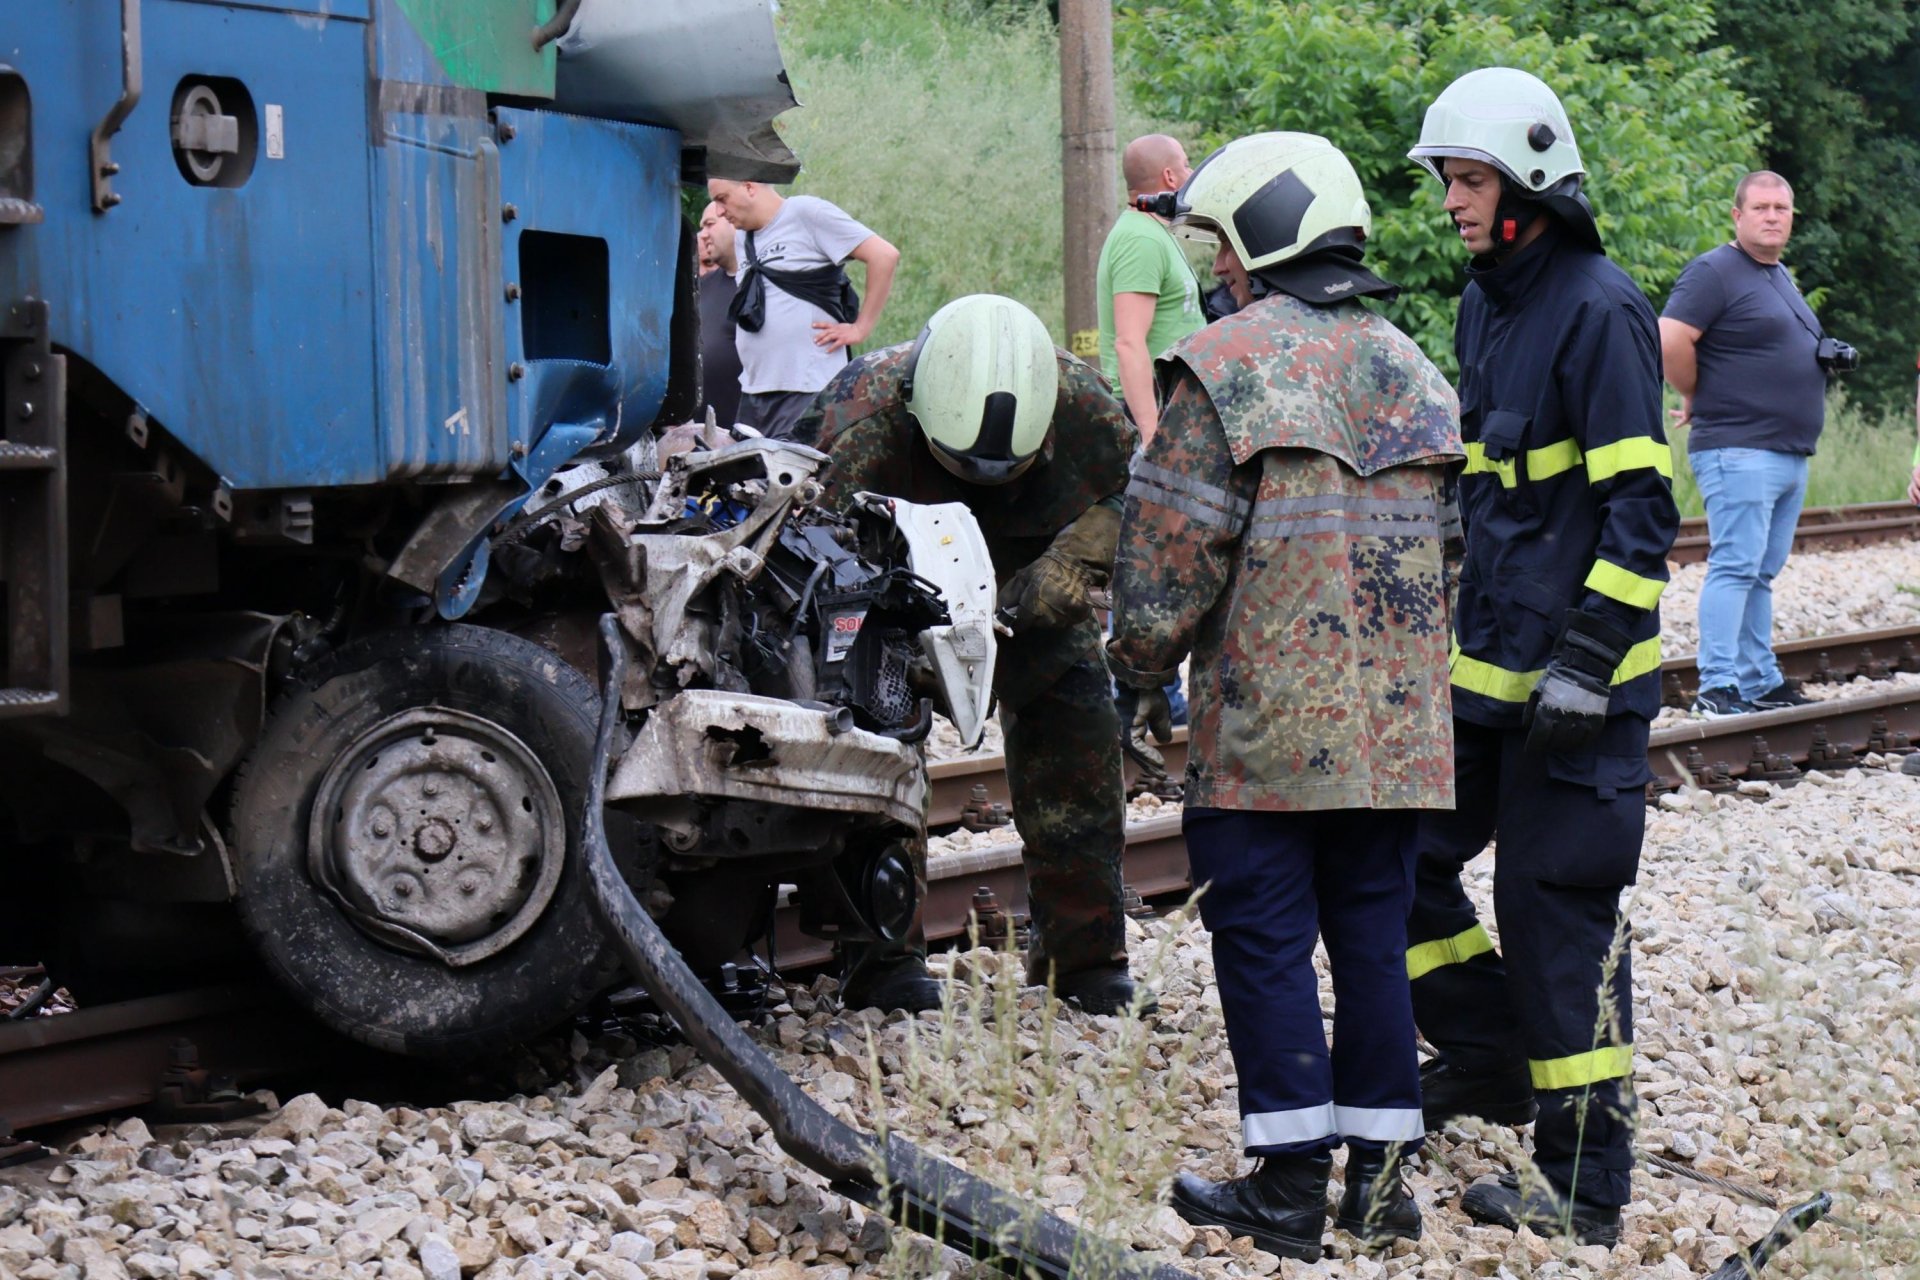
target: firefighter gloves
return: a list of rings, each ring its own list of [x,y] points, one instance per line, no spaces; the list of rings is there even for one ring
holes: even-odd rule
[[[1625,634],[1594,613],[1570,609],[1558,646],[1527,706],[1527,750],[1538,752],[1578,752],[1592,745],[1602,732],[1610,704],[1612,675],[1624,659],[1630,642]]]

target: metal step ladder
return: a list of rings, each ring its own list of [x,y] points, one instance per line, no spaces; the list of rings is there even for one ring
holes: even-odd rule
[[[69,611],[66,458],[66,369],[64,357],[52,352],[48,303],[30,298],[9,303],[0,318],[0,574],[5,586],[5,686],[0,688],[0,718],[65,714],[68,708],[69,670]]]

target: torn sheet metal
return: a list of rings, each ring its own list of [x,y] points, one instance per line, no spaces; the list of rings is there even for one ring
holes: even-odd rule
[[[636,802],[635,812],[645,812],[645,802],[696,797],[782,804],[798,808],[879,815],[911,829],[918,829],[926,798],[926,777],[915,748],[895,739],[849,726],[844,713],[801,706],[783,699],[713,690],[686,690],[654,708],[621,758],[606,793],[609,804]]]
[[[774,31],[770,0],[703,0],[698,5],[669,0],[581,0],[577,15],[560,42],[555,105],[559,110],[668,126],[679,131],[687,147],[704,147],[710,176],[778,183],[791,182],[800,170],[799,160],[773,130],[773,118],[796,105]]]

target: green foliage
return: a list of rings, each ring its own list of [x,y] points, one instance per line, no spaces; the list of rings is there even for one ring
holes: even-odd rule
[[[802,109],[781,118],[781,131],[806,165],[792,191],[817,194],[835,202],[900,248],[902,260],[891,299],[869,347],[910,339],[931,313],[950,298],[972,292],[1000,292],[1026,303],[1064,341],[1058,46],[1046,5],[1035,0],[935,0],[870,4],[862,0],[786,0],[780,11],[782,47]],[[1122,140],[1159,126],[1129,111],[1123,95],[1118,128]]]
[[[1847,382],[1851,395],[1878,408],[1896,409],[1911,397],[1913,357],[1920,348],[1920,312],[1911,301],[1920,274],[1920,0],[1717,0],[1722,33],[1748,61],[1741,81],[1771,120],[1766,163],[1794,185],[1797,221],[1787,259],[1805,291],[1821,290],[1824,327],[1862,349],[1863,366]],[[1731,207],[1730,189],[1718,203]]]
[[[1552,14],[1518,0],[1292,0],[1122,0],[1115,38],[1157,111],[1194,123],[1210,145],[1259,129],[1299,130],[1324,134],[1348,152],[1369,192],[1376,224],[1369,257],[1409,292],[1387,312],[1438,359],[1450,352],[1455,301],[1462,285],[1463,250],[1441,207],[1442,190],[1407,158],[1428,104],[1454,77],[1481,66],[1508,65],[1532,71],[1555,88],[1569,111],[1589,174],[1587,185],[1611,254],[1653,298],[1660,299],[1689,259],[1725,238],[1725,195],[1758,151],[1759,133],[1730,50],[1701,48],[1713,29],[1707,0],[1571,0]]]

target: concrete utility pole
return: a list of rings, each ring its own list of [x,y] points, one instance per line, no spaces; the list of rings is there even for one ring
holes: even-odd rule
[[[1098,363],[1099,321],[1096,277],[1099,254],[1117,213],[1114,203],[1117,187],[1111,0],[1060,0],[1059,15],[1062,108],[1063,256],[1065,275],[1065,317],[1071,351]]]

